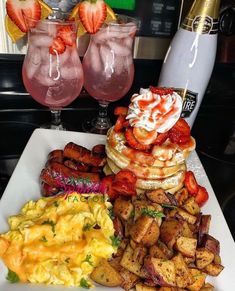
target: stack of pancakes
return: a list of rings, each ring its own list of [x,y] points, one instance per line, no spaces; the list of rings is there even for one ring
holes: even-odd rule
[[[137,177],[137,184],[136,184],[138,192],[142,192],[146,190],[154,190],[160,188],[171,193],[174,193],[180,189],[183,185],[186,168],[186,159],[189,155],[191,151],[195,149],[195,141],[191,136],[190,141],[187,145],[181,146],[173,143],[168,139],[161,145],[155,145],[150,152],[146,152],[133,149],[127,145],[125,137],[122,132],[116,133],[112,127],[107,134],[106,150],[107,158],[107,163],[104,169],[106,175],[118,173],[121,169],[128,169],[135,173]]]

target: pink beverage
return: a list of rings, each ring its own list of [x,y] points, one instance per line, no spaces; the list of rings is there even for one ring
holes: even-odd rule
[[[43,105],[47,106],[51,109],[60,109],[69,104],[78,97],[82,88],[84,79],[82,66],[77,52],[76,41],[76,23],[48,20],[37,22],[35,27],[30,29],[28,40],[28,51],[23,64],[23,78],[24,84],[27,90],[36,101]],[[60,38],[58,48],[52,43]]]
[[[84,86],[90,95],[102,103],[107,103],[115,101],[123,97],[129,90],[133,82],[134,74],[134,69],[132,51],[133,41],[137,28],[135,23],[130,22],[125,24],[111,23],[100,29],[96,34],[91,36],[90,44],[83,60],[83,68],[85,77]]]

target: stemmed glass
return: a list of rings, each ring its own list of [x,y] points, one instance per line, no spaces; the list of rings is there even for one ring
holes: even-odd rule
[[[36,101],[45,106],[49,107],[52,116],[51,123],[42,126],[40,127],[65,130],[65,126],[61,122],[61,109],[69,104],[79,96],[82,88],[84,79],[82,67],[77,50],[76,43],[76,37],[77,25],[75,21],[70,21],[64,20],[66,14],[60,13],[54,14],[46,20],[35,21],[29,18],[25,18],[29,27],[28,38],[28,50],[23,65],[23,81],[27,90]]]
[[[137,27],[135,19],[122,15],[117,15],[117,21],[108,23],[103,25],[96,34],[91,35],[90,42],[87,50],[83,59],[84,82],[84,86],[88,93],[99,102],[99,113],[96,119],[86,121],[83,125],[83,129],[88,132],[105,134],[112,124],[111,123],[107,113],[108,103],[116,101],[123,97],[129,90],[133,82],[134,74],[133,53],[133,42]]]

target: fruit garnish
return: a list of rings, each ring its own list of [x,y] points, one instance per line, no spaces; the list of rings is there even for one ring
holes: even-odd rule
[[[146,151],[150,149],[151,146],[149,145],[144,145],[139,143],[135,137],[133,133],[133,128],[129,127],[127,128],[126,128],[125,132],[125,136],[126,140],[130,147],[134,148],[134,149]]]
[[[199,188],[199,186],[197,182],[193,172],[191,171],[187,171],[185,174],[185,178],[184,182],[185,186],[187,189],[190,195],[195,196],[197,195]]]
[[[57,36],[61,38],[63,41],[65,45],[71,46],[75,43],[76,37],[76,36],[71,27],[71,26],[67,25],[69,26],[62,26],[58,31]]]
[[[120,181],[127,182],[134,185],[136,184],[137,178],[135,174],[131,171],[129,170],[123,169],[121,170],[117,173],[115,177],[115,181]]]
[[[114,127],[114,130],[116,133],[121,132],[121,131],[124,127],[125,122],[126,122],[125,116],[121,115],[120,115],[117,120]]]
[[[60,37],[56,37],[56,39],[55,37],[52,44],[49,48],[49,50],[50,54],[54,55],[58,54],[62,54],[65,51],[66,47],[63,41]]]
[[[139,127],[134,127],[133,130],[133,134],[136,139],[140,144],[147,145],[151,145],[156,138],[158,133],[157,132],[156,130],[148,131],[143,128]]]
[[[172,142],[177,143],[185,143],[189,141],[190,139],[190,128],[188,124],[184,119],[180,118],[175,124],[169,131],[169,138],[170,138]]]
[[[169,132],[168,131],[164,133],[159,133],[153,143],[155,145],[161,145],[166,141],[169,136]]]
[[[101,182],[101,188],[106,194],[107,192],[107,194],[111,200],[116,199],[118,196],[116,192],[114,192],[112,186],[114,179],[115,176],[113,175],[109,175],[105,177],[104,177]]]
[[[81,20],[80,15],[80,6],[81,6],[83,2],[80,2],[73,8],[69,18],[71,20],[76,19],[74,20],[78,21],[78,25],[77,36],[79,37],[83,35],[87,32],[90,32],[83,26],[85,26]],[[104,3],[106,8],[106,16],[100,26],[101,27],[104,22],[107,23],[116,19],[116,16],[114,12],[110,6]],[[97,2],[94,0],[85,0],[84,2],[88,2],[88,4],[92,2]],[[97,0],[98,2],[99,1],[101,0]],[[105,1],[101,1],[102,2],[104,2]],[[98,27],[97,31],[99,29]]]
[[[124,107],[118,106],[120,107],[116,107],[114,111],[114,115],[118,115],[117,116],[121,115],[126,116],[128,112],[128,107]]]
[[[174,91],[172,91],[174,90],[170,88],[158,87],[150,86],[150,91],[155,94],[157,94],[161,96],[164,95],[168,95],[168,94],[172,95]]]
[[[122,196],[135,196],[136,194],[136,190],[135,185],[131,184],[130,184],[127,182],[116,180],[112,184],[112,189],[117,196],[121,195]]]
[[[195,200],[201,208],[205,203],[206,203],[209,197],[209,195],[205,187],[203,187],[199,185],[198,188],[199,186],[198,192],[195,198]]]
[[[52,13],[52,10],[47,4],[40,0],[27,0],[23,1],[17,0],[7,0],[6,4],[7,14],[5,18],[5,24],[6,30],[13,42],[15,42],[24,36],[28,30],[28,26],[25,21],[24,15],[36,20],[45,19],[48,15]]]

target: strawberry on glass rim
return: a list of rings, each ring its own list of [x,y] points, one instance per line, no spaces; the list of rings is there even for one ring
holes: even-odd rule
[[[7,31],[13,42],[15,42],[22,37],[27,33],[29,29],[35,22],[26,23],[25,17],[38,21],[46,18],[50,13],[51,15],[52,9],[47,4],[40,0],[6,0],[6,8],[7,14],[5,20],[5,26]]]

